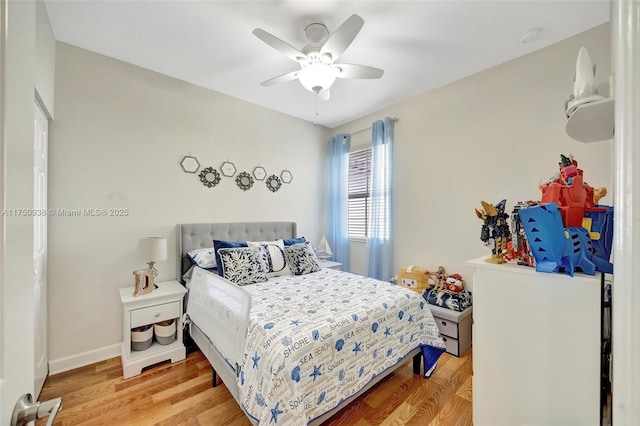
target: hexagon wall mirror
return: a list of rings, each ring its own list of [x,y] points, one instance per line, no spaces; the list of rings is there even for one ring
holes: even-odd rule
[[[293,178],[292,173],[288,170],[283,170],[281,173],[280,177],[283,183],[287,184],[291,183],[291,182]]]
[[[200,164],[196,157],[190,156],[184,156],[180,163],[181,167],[182,167],[184,172],[189,173],[196,173],[200,167]]]
[[[256,166],[253,171],[253,175],[256,180],[261,181],[265,179],[266,175],[267,174],[265,169],[264,168],[260,166]]]
[[[232,162],[226,161],[224,162],[223,162],[220,168],[223,175],[223,176],[228,177],[233,177],[236,172],[236,168],[235,166]]]

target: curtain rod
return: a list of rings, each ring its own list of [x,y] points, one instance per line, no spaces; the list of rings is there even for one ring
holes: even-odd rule
[[[371,126],[365,128],[352,132],[348,133],[351,135],[365,131],[369,130],[373,127]],[[399,121],[400,120],[396,117],[394,117],[391,119],[395,122]]]

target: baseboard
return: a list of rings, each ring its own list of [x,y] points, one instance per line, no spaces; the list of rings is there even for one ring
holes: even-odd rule
[[[121,343],[116,344],[77,354],[48,361],[49,369],[49,375],[53,375],[88,365],[108,359],[121,356]]]

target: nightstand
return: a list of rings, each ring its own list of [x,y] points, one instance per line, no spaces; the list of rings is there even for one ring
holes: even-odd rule
[[[343,264],[338,262],[327,260],[319,260],[319,263],[320,267],[325,268],[333,269],[337,270],[341,270],[342,265]]]
[[[158,288],[147,294],[135,297],[133,295],[134,287],[120,288],[120,296],[123,307],[123,339],[121,347],[121,357],[124,379],[140,374],[143,368],[169,359],[174,362],[184,359],[186,354],[183,338],[182,327],[183,299],[187,289],[176,281],[157,282]],[[156,323],[174,318],[176,325],[176,339],[172,343],[165,345],[158,343],[155,338],[150,347],[141,351],[132,350],[131,337],[131,329],[138,327]]]
[[[446,347],[446,352],[456,356],[460,356],[471,346],[472,340],[472,319],[473,305],[460,312],[427,304],[435,320]]]

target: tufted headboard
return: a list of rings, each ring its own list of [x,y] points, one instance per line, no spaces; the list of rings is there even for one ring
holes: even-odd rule
[[[293,238],[297,237],[296,222],[250,222],[248,223],[217,223],[183,224],[177,224],[177,260],[176,277],[177,281],[184,284],[182,276],[190,268],[193,263],[187,255],[188,251],[199,248],[212,247],[214,239],[232,241],[264,241]]]

